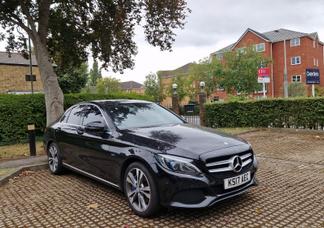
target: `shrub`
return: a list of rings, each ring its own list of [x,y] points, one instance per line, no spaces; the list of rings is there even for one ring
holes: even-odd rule
[[[42,135],[46,125],[46,114],[45,103],[43,94],[25,95],[9,95],[5,94],[0,96],[0,144],[17,143],[26,141],[27,137],[27,125],[33,122],[36,126],[36,131],[37,135]],[[134,99],[151,100],[151,98],[146,96],[129,93],[118,93],[114,94],[71,94],[65,95],[65,101],[64,105],[65,109],[77,103],[82,101],[106,99]]]
[[[293,82],[294,83],[290,83],[288,87],[288,91],[289,97],[302,97],[307,95],[307,91],[305,85],[303,83]]]
[[[324,98],[297,98],[295,99],[273,99],[254,101],[219,103],[206,104],[206,115],[207,125],[213,127],[277,127],[281,128],[285,127],[306,128],[315,129],[324,127]]]

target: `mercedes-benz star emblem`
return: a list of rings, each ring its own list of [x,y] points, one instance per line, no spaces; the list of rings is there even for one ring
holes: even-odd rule
[[[240,172],[242,168],[243,165],[242,160],[239,156],[234,156],[236,157],[233,157],[231,166],[232,166],[233,171],[238,172]]]

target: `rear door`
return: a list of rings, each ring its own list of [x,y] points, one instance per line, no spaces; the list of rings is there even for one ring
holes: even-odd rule
[[[80,168],[84,165],[78,154],[78,150],[82,150],[81,140],[82,142],[82,128],[83,110],[84,105],[78,105],[73,107],[67,119],[62,122],[61,126],[56,133],[56,137],[63,155],[63,162],[73,166],[74,167]]]

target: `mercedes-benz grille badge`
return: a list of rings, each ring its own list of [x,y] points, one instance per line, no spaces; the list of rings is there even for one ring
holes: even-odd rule
[[[234,156],[232,160],[232,162],[231,166],[233,170],[233,171],[238,172],[240,172],[242,170],[243,164],[242,159],[238,156]]]

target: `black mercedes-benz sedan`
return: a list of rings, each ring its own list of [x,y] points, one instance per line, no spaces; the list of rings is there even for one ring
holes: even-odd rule
[[[138,216],[150,216],[156,213],[161,206],[166,207],[198,208],[210,206],[220,201],[243,193],[257,184],[255,175],[257,168],[257,161],[250,144],[243,140],[220,133],[212,129],[188,125],[181,117],[154,103],[145,101],[133,100],[104,100],[79,103],[69,108],[59,120],[46,129],[44,141],[48,156],[50,171],[54,174],[60,174],[66,168],[75,171],[124,191],[130,207]]]

